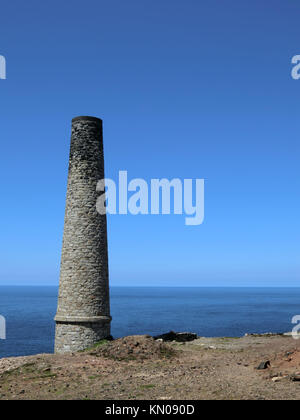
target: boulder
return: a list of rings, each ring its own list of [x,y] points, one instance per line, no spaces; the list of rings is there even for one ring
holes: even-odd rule
[[[196,333],[184,332],[178,332],[170,331],[170,332],[156,336],[154,336],[154,339],[157,340],[169,341],[184,342],[192,341],[198,338],[198,336]]]

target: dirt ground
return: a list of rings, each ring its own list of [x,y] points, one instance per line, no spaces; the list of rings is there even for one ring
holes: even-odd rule
[[[300,341],[286,336],[268,336],[258,337],[250,336],[239,338],[202,338],[186,343],[164,343],[147,336],[132,336],[110,342],[103,342],[93,349],[73,354],[61,355],[44,354],[35,356],[0,359],[0,399],[108,399],[112,400],[125,399],[131,400],[150,399],[170,400],[201,399],[300,399]],[[258,370],[260,364],[267,361],[271,363],[266,369]]]

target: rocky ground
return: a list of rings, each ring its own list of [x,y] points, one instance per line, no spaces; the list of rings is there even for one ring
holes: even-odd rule
[[[156,341],[149,336],[132,336],[109,342],[102,342],[96,347],[83,352],[65,355],[54,355],[46,354],[24,357],[0,359],[0,399],[158,399],[163,400],[176,399],[180,400],[189,399],[300,399],[300,340],[296,340],[291,337],[275,335],[277,336],[250,336],[239,338],[201,338],[185,343]],[[263,369],[256,369],[260,364]]]

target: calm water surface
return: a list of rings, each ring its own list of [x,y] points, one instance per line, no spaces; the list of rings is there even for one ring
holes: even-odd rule
[[[241,336],[248,332],[283,332],[292,330],[291,317],[300,313],[300,288],[156,288],[112,287],[111,291],[112,333],[113,337],[119,337],[132,334],[145,334],[156,335],[171,330],[195,332],[203,336]],[[45,352],[53,352],[54,332],[54,324],[53,319],[56,311],[57,297],[57,287],[6,287],[0,286],[0,314],[5,316],[7,324],[7,340],[0,340],[0,357],[33,354]]]

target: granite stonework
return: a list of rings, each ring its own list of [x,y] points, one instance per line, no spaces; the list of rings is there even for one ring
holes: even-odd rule
[[[81,350],[110,335],[110,318],[108,267],[107,232],[106,215],[100,215],[96,209],[96,202],[99,195],[96,190],[97,181],[104,179],[104,169],[102,120],[92,117],[77,117],[72,120],[72,129],[65,215],[57,315],[55,316],[56,324],[55,352],[60,353]]]
[[[103,338],[110,338],[110,321],[105,324],[101,323],[90,322],[82,323],[70,323],[60,322],[56,321],[56,340],[55,353],[62,353],[73,352],[83,350],[93,346],[96,343]]]

